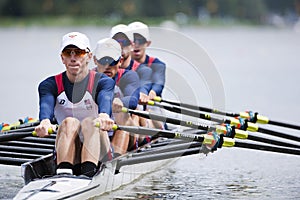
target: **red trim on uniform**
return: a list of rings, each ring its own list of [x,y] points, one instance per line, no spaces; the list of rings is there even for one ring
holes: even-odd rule
[[[89,80],[87,88],[87,91],[91,92],[89,93],[92,94],[94,85],[95,76],[97,72],[93,70],[90,70],[89,73]]]
[[[150,67],[156,58],[154,57],[149,57],[149,59],[147,65]]]
[[[57,75],[56,74],[55,79],[58,91],[58,95],[62,93],[64,90],[64,88],[62,78],[62,73],[61,73]]]
[[[90,70],[89,73],[89,79],[87,89],[88,93],[89,91],[91,95],[92,94],[94,85],[95,76],[97,72],[93,70]],[[58,91],[58,95],[62,93],[64,90],[64,88],[62,78],[62,73],[55,75],[55,79]]]
[[[120,69],[119,67],[118,72],[118,76],[116,80],[116,85],[119,85],[120,80],[125,71],[125,69]]]
[[[140,63],[134,60],[132,68],[133,71],[136,71],[140,64]]]

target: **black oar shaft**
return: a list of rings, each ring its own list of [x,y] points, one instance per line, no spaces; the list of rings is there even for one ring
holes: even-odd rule
[[[205,107],[201,106],[197,106],[185,103],[178,102],[170,100],[162,99],[159,97],[155,97],[154,100],[158,102],[164,102],[173,105],[200,111],[217,114],[227,116],[233,117],[237,117],[242,116],[247,118],[250,117],[248,112],[235,113],[233,112],[219,111],[221,110]],[[257,113],[255,113],[254,123],[258,122],[258,123],[275,125],[279,126],[293,129],[300,130],[300,125],[293,124],[289,123],[272,120],[268,119],[268,117],[262,116]],[[247,114],[244,116],[242,115]]]
[[[0,145],[5,146],[14,146],[25,147],[32,148],[49,149],[53,149],[54,147],[54,145],[49,144],[45,144],[38,142],[34,143],[30,142],[18,141],[10,141],[8,142],[0,142]]]
[[[188,134],[176,132],[165,130],[155,129],[142,127],[124,126],[117,126],[117,129],[125,130],[126,131],[144,135],[156,136],[159,137],[172,138],[176,138],[190,141],[194,141],[203,142],[205,138],[201,135],[198,135]]]
[[[262,142],[268,144],[276,145],[286,147],[296,148],[300,148],[300,145],[298,145],[294,144],[281,141],[273,140],[268,138],[264,138],[252,135],[248,135],[248,138],[247,139],[255,141]]]
[[[41,122],[38,121],[34,122],[26,123],[14,126],[8,126],[7,128],[3,128],[8,130],[6,131],[14,131],[12,130],[17,131],[19,129],[25,130],[23,129],[27,128],[31,128],[40,124],[40,123]]]
[[[12,152],[0,151],[0,157],[7,157],[16,158],[33,159],[38,158],[42,156],[41,154],[32,154],[24,153]]]
[[[231,124],[231,120],[223,119],[213,118],[209,115],[204,114],[195,112],[180,108],[180,107],[165,105],[157,103],[154,103],[154,105],[156,105],[177,113],[186,114],[203,119],[214,121],[214,122],[225,123]],[[255,132],[265,133],[271,135],[287,139],[293,140],[298,142],[300,141],[300,137],[295,136],[272,130],[267,129],[259,127],[256,124],[248,122],[245,122],[249,128],[247,130]],[[175,122],[175,120],[173,119],[169,119],[170,123]],[[192,127],[195,128],[196,126]],[[180,124],[183,125],[185,124]],[[204,130],[206,129],[201,129]]]
[[[235,143],[235,147],[239,147],[242,148],[258,150],[265,151],[280,153],[296,155],[300,155],[300,150],[296,149],[283,148],[283,147],[270,146],[257,144],[245,143],[236,141]]]
[[[198,148],[191,148],[189,149],[184,149],[182,150],[165,152],[157,154],[153,154],[144,156],[140,156],[136,157],[128,158],[121,160],[117,163],[116,172],[120,172],[119,171],[122,166],[137,164],[149,162],[158,161],[167,159],[176,158],[189,155],[198,154],[202,151],[199,151],[202,149]]]
[[[282,122],[277,121],[269,120],[268,124],[280,126],[288,128],[300,130],[300,126],[295,124],[293,124]]]
[[[49,149],[44,149],[34,148],[24,147],[10,146],[6,146],[0,145],[0,151],[13,152],[25,153],[34,154],[40,154],[45,155],[53,152],[53,150]]]
[[[55,139],[50,137],[51,138],[47,137],[46,138],[34,137],[25,137],[27,138],[23,138],[18,141],[21,141],[34,143],[38,143],[49,144],[54,145],[55,143]]]
[[[264,133],[274,136],[283,138],[296,141],[299,142],[300,142],[300,137],[295,136],[288,134],[276,131],[263,128],[259,127],[257,131],[257,132]]]
[[[223,123],[224,121],[223,119],[217,118],[212,117],[211,115],[205,114],[191,110],[186,109],[178,106],[161,104],[156,102],[151,102],[150,100],[149,104],[152,104],[159,107],[163,108],[167,110],[181,114],[187,115],[198,118],[208,120],[219,123]]]
[[[202,106],[197,106],[185,103],[178,102],[169,100],[162,99],[158,99],[159,102],[163,102],[178,106],[179,106],[191,109],[206,112],[213,113],[227,116],[236,117],[240,115],[237,113],[227,112],[216,109],[204,107]]]
[[[178,144],[173,144],[169,142],[169,144],[161,147],[156,147],[151,149],[151,147],[147,152],[147,150],[143,152],[132,154],[132,157],[138,157],[142,156],[155,154],[159,153],[163,153],[167,152],[180,150],[192,148],[199,147],[203,146],[202,145],[202,143],[198,142],[186,142]]]
[[[0,135],[4,135],[12,133],[23,132],[30,132],[34,131],[35,127],[27,127],[20,129],[16,129],[5,131],[0,132]]]
[[[0,135],[0,142],[10,141],[12,140],[16,140],[20,138],[29,137],[27,136],[32,136],[32,131],[30,132],[22,132],[6,133],[4,135],[4,133]]]
[[[153,120],[165,122],[183,126],[192,128],[197,129],[209,131],[208,130],[213,127],[211,127],[206,125],[200,124],[196,124],[192,122],[188,121],[184,121],[174,118],[162,116],[154,113],[151,113],[143,111],[136,110],[126,109],[126,112],[128,112],[132,114],[135,114],[142,117]]]
[[[24,163],[31,161],[33,159],[29,159],[21,158],[23,159],[17,158],[12,158],[0,157],[0,164],[9,165],[19,166]]]

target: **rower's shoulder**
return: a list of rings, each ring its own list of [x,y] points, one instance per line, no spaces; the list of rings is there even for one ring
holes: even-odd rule
[[[44,89],[49,88],[47,89],[51,88],[56,87],[56,83],[55,76],[50,76],[46,78],[40,82],[38,87],[40,88],[38,89],[46,88]]]
[[[157,64],[166,65],[165,62],[162,61],[162,60],[155,56],[149,56],[148,54],[148,62],[150,62],[152,64]]]
[[[98,78],[98,86],[109,86],[107,87],[111,86],[113,87],[115,86],[115,82],[114,80],[103,73],[97,73],[96,75]]]
[[[156,57],[153,62],[155,64],[159,64],[166,65],[165,62],[164,62],[158,58]]]

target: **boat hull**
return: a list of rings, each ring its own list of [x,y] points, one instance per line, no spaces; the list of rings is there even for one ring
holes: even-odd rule
[[[38,199],[87,199],[93,197],[98,196],[105,193],[113,191],[124,185],[128,184],[140,178],[141,176],[159,169],[159,168],[164,167],[174,159],[166,159],[152,162],[148,162],[130,165],[122,166],[119,171],[115,174],[118,161],[119,160],[115,160],[106,164],[92,179],[83,176],[63,175],[57,175],[47,178],[41,178],[32,180],[21,189],[15,197],[16,200],[23,199],[31,199],[29,200]],[[24,164],[27,168],[28,171],[28,165]],[[30,178],[32,179],[32,174]]]

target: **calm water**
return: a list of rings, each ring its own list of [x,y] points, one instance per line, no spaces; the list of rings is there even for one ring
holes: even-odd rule
[[[170,49],[163,49],[158,44],[164,35],[153,35],[153,48],[150,52],[157,55],[167,63],[168,67],[167,76],[166,95],[176,97],[186,102],[196,102],[202,105],[223,105],[227,110],[236,112],[252,109],[275,120],[287,121],[300,123],[299,111],[300,93],[298,88],[300,81],[299,53],[300,49],[300,34],[288,29],[235,27],[231,28],[187,28],[178,30],[188,39],[184,58],[175,54],[185,47],[181,40],[169,39],[164,41],[175,46]],[[300,161],[298,156],[294,156],[233,148],[229,149],[223,148],[214,153],[207,156],[197,155],[179,159],[170,166],[156,173],[148,175],[136,183],[105,196],[96,199],[227,199],[300,199]],[[75,30],[79,30],[88,34],[93,44],[99,39],[108,36],[109,28],[86,27],[82,28],[57,28],[19,27],[6,29],[0,28],[2,68],[0,87],[2,93],[0,122],[13,122],[26,116],[37,117],[37,83],[50,74],[56,74],[64,69],[60,62],[58,51],[61,36],[67,32]],[[18,167],[0,166],[0,199],[11,199],[14,195],[23,185]],[[200,61],[195,65],[201,65],[200,69],[205,70],[198,74],[185,57],[193,59],[198,56]],[[213,82],[205,78],[207,68],[212,75]],[[194,47],[188,43],[191,40],[199,46]],[[281,130],[293,134],[300,134],[286,129]],[[221,80],[222,88],[219,84],[218,76]],[[219,95],[221,99],[213,99]],[[219,74],[215,74],[215,68]]]

